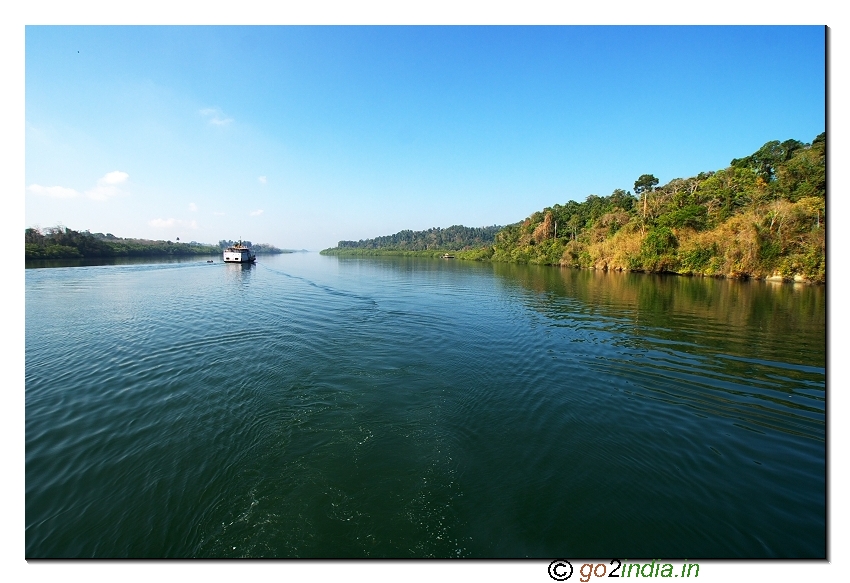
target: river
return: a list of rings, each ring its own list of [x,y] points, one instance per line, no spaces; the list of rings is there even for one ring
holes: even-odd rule
[[[587,271],[549,267],[394,257],[354,259],[298,253],[260,257],[252,267],[205,260],[27,268],[25,281],[26,557],[446,557],[821,558],[826,556],[825,289],[821,286]]]

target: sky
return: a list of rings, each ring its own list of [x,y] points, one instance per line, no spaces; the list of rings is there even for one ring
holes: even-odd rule
[[[638,176],[651,172],[662,182],[726,167],[733,158],[749,155],[767,141],[793,139],[809,142],[826,129],[825,32],[820,26],[28,26],[25,31],[25,216],[26,227],[63,226],[120,236],[216,243],[221,239],[245,239],[292,249],[318,250],[349,241],[435,227],[512,224],[547,206],[632,188]]]

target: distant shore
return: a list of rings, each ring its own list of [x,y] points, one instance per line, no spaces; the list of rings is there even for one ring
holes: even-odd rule
[[[43,232],[39,229],[29,228],[25,230],[25,260],[56,259],[95,259],[117,257],[136,257],[209,256],[221,254],[223,247],[232,242],[223,241],[216,245],[199,243],[194,241],[188,242],[122,238],[109,234],[76,231],[58,226],[47,229]],[[269,254],[292,253],[267,244],[260,244],[252,246],[248,246],[257,254]]]

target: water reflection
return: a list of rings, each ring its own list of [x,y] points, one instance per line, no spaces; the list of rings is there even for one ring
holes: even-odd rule
[[[668,275],[652,275],[505,264],[493,264],[494,272],[507,287],[520,286],[536,294],[526,300],[537,311],[553,319],[580,314],[601,316],[618,324],[629,322],[636,334],[677,343],[695,343],[710,349],[732,354],[742,353],[752,357],[818,367],[825,367],[825,289],[821,286],[794,284],[777,285],[759,281],[738,281]]]
[[[650,399],[712,416],[732,419],[752,430],[773,430],[824,441],[825,410],[825,289],[815,286],[785,285],[671,276],[662,276],[498,264],[493,269],[505,287],[523,290],[524,303],[553,330],[559,330],[565,339],[594,344],[584,365],[636,397]]]
[[[250,281],[255,265],[250,263],[224,263],[224,267],[226,271],[226,280],[233,284],[243,288],[247,287]]]

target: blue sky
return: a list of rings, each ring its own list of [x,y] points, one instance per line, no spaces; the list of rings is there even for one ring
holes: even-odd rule
[[[291,248],[323,249],[340,241],[457,224],[476,226],[513,223],[544,207],[632,187],[639,174],[654,173],[662,182],[728,166],[730,159],[750,154],[770,139],[810,141],[825,128],[825,30],[819,26],[446,26],[150,26],[27,26],[25,39],[26,163],[24,187],[26,226],[64,226],[121,236],[208,242],[240,238]]]

